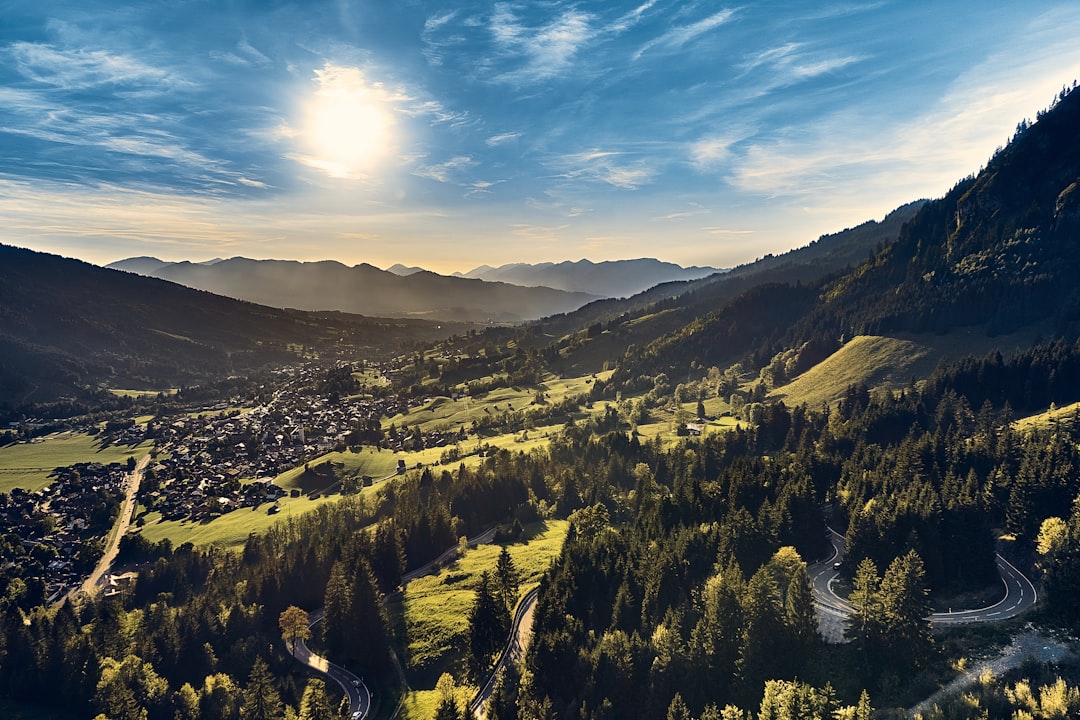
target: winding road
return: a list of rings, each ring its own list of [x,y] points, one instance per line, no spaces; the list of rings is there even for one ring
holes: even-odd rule
[[[523,659],[532,634],[533,615],[538,595],[539,587],[529,591],[519,603],[514,616],[507,643],[500,654],[499,658],[487,681],[470,702],[468,707],[471,714],[479,720],[485,720],[488,701],[504,668],[510,663],[516,663]]]
[[[304,641],[298,639],[292,649],[293,657],[307,666],[325,675],[336,682],[348,697],[350,706],[350,720],[365,720],[370,713],[372,695],[362,678],[343,667],[335,664],[322,657],[311,652]],[[413,579],[431,573],[450,560],[456,558],[460,550],[459,546],[455,545],[430,562],[403,576],[402,587]],[[479,544],[491,542],[497,529],[493,527],[468,541],[468,546],[473,547]],[[309,616],[309,627],[313,628],[323,619],[324,611],[320,609]],[[516,616],[512,635],[518,631]],[[531,629],[531,606],[528,625]],[[531,600],[535,602],[535,592]],[[404,677],[402,673],[402,682],[404,686]]]
[[[302,663],[335,681],[349,698],[351,720],[365,720],[371,710],[371,693],[361,678],[343,667],[335,664],[322,657],[311,652],[303,639],[297,639],[292,650],[293,657]],[[314,628],[324,617],[321,609],[310,616],[309,628]]]
[[[1037,590],[1028,578],[1000,555],[995,555],[996,563],[1004,588],[1004,596],[994,604],[982,608],[933,613],[927,618],[934,626],[981,622],[995,622],[1015,617],[1033,606],[1038,600]],[[839,574],[834,564],[844,561],[845,541],[843,536],[829,528],[829,539],[833,549],[832,556],[808,566],[813,588],[814,601],[820,615],[845,620],[854,612],[852,605],[833,590],[833,584]]]

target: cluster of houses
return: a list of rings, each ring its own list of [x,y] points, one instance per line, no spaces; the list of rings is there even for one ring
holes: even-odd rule
[[[148,509],[160,511],[165,519],[207,519],[244,507],[250,508],[279,499],[285,492],[271,481],[274,477],[332,450],[350,446],[356,428],[376,422],[385,414],[398,412],[396,399],[367,398],[333,403],[311,393],[311,371],[297,370],[267,404],[207,414],[191,414],[158,420],[147,432],[155,437],[157,457],[145,475],[140,500]]]
[[[0,495],[0,528],[7,537],[17,536],[19,543],[3,543],[0,563],[6,569],[14,565],[24,582],[31,580],[43,584],[44,599],[51,601],[79,584],[101,556],[101,537],[106,535],[114,520],[126,487],[128,468],[123,464],[80,463],[72,466],[56,469],[54,482],[33,493],[16,487],[9,493]]]
[[[146,510],[159,511],[165,519],[204,520],[242,508],[256,508],[269,502],[271,513],[285,491],[271,482],[278,474],[303,464],[331,450],[376,442],[395,451],[451,446],[460,439],[457,432],[420,433],[418,427],[386,436],[381,429],[381,418],[431,402],[428,398],[411,399],[407,407],[394,397],[367,397],[333,402],[316,393],[319,368],[290,368],[282,370],[272,398],[262,403],[220,404],[190,413],[155,417],[144,425],[117,423],[100,432],[108,443],[134,445],[152,437],[156,446],[139,491],[139,502]],[[128,467],[118,464],[87,463],[56,469],[56,481],[36,493],[18,489],[0,497],[0,538],[16,539],[10,552],[0,554],[0,566],[25,579],[31,573],[42,578],[50,597],[57,597],[86,576],[100,555],[100,539],[107,534],[122,498]]]

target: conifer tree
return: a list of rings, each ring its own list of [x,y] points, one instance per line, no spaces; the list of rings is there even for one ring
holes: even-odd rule
[[[517,603],[520,584],[520,575],[507,548],[503,546],[498,558],[496,570],[496,577],[499,596],[508,611],[512,612]]]
[[[241,720],[277,720],[281,717],[283,708],[280,696],[273,678],[265,661],[260,657],[256,657],[249,675],[248,681],[243,691],[243,703],[240,709]]]
[[[473,679],[478,682],[482,681],[490,670],[496,653],[500,650],[506,639],[506,634],[509,629],[510,619],[505,605],[496,599],[489,574],[485,570],[481,575],[474,602],[469,614],[469,670]]]
[[[308,681],[301,699],[299,714],[299,720],[335,720],[339,717],[327,692],[325,682],[317,677]]]

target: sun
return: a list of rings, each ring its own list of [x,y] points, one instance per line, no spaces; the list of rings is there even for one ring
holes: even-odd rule
[[[368,83],[360,69],[329,65],[316,72],[317,88],[305,104],[301,134],[306,152],[304,162],[334,177],[345,178],[366,178],[389,151],[394,129],[394,116],[392,110],[392,99],[381,85]]]

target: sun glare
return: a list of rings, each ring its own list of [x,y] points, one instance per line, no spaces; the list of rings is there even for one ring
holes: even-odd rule
[[[386,155],[392,139],[394,120],[390,104],[392,100],[380,84],[369,84],[360,70],[329,65],[316,72],[317,89],[305,106],[302,135],[307,153],[303,162],[334,177],[345,178],[358,178],[367,176],[382,157]]]

